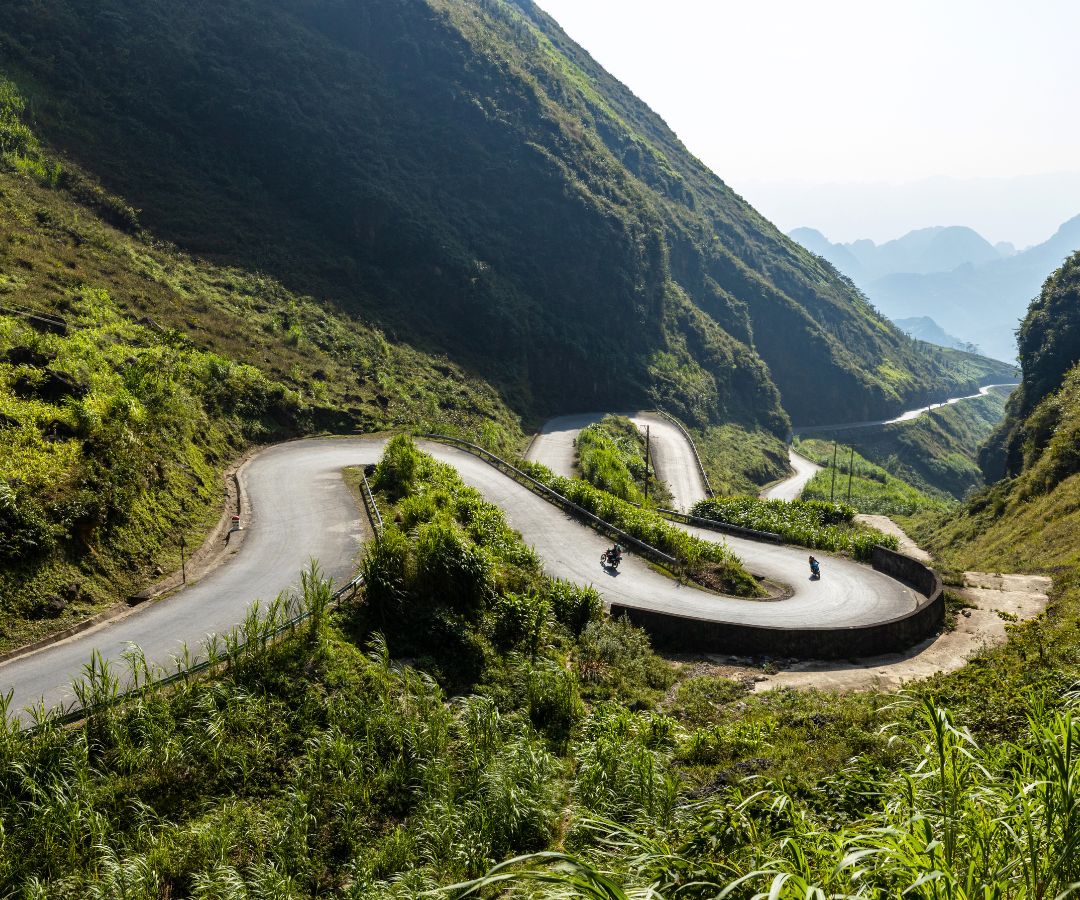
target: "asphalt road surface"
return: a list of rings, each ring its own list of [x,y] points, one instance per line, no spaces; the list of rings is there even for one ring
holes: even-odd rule
[[[793,501],[798,499],[806,485],[822,467],[818,464],[789,448],[789,461],[794,473],[787,478],[763,489],[759,495],[764,499],[781,499],[787,501]]]
[[[986,395],[995,388],[1016,388],[1018,384],[1011,383],[1007,384],[992,384],[981,387],[977,393],[948,399],[943,402],[906,411],[892,419],[856,422],[837,424],[793,427],[793,433],[797,435],[808,434],[895,424],[901,422],[913,420],[929,412],[933,409],[955,404],[965,400],[978,398]]]
[[[254,599],[268,600],[298,584],[300,571],[314,558],[340,584],[353,572],[363,535],[359,511],[340,474],[344,467],[376,462],[385,441],[360,438],[329,438],[289,442],[261,452],[244,469],[243,479],[252,515],[241,550],[201,582],[124,618],[0,666],[0,690],[13,692],[13,710],[43,701],[47,708],[74,700],[70,682],[80,676],[94,649],[117,663],[131,643],[138,644],[150,660],[168,668],[184,642],[195,651],[208,633],[226,633],[241,622]],[[549,575],[596,586],[606,601],[705,619],[774,626],[825,626],[866,624],[891,618],[913,609],[918,598],[909,588],[867,567],[839,558],[823,557],[823,580],[809,582],[806,550],[730,538],[726,541],[753,572],[794,587],[793,597],[775,603],[725,598],[681,584],[651,569],[636,556],[628,555],[616,574],[603,568],[599,561],[608,541],[473,455],[437,444],[424,443],[424,450],[456,466],[463,479],[504,510],[509,521],[538,552]],[[689,529],[715,541],[716,532]]]
[[[647,412],[618,413],[627,417],[644,433],[646,426],[650,428],[650,443],[655,471],[668,487],[672,495],[675,510],[687,512],[697,501],[706,498],[706,490],[693,449],[677,426],[661,416]],[[557,417],[546,422],[530,447],[527,456],[529,460],[543,463],[555,473],[565,477],[576,477],[574,440],[583,428],[600,421],[608,413],[594,412]]]

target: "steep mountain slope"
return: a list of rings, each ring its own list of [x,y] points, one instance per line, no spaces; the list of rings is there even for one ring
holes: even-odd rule
[[[1080,583],[1080,555],[1075,535],[1080,532],[1080,253],[1075,254],[1047,280],[1039,297],[1033,302],[1021,328],[1019,344],[1024,380],[1010,399],[1005,420],[983,450],[980,460],[988,479],[1002,479],[973,502],[965,515],[953,518],[933,539],[938,550],[956,565],[982,564],[990,558],[1000,571],[1041,569],[1061,573],[1074,590]]]
[[[1080,251],[1047,279],[1038,298],[1032,303],[1018,333],[1023,380],[1009,402],[1005,418],[981,453],[980,462],[988,478],[1016,477],[1025,472],[1030,479],[1034,470],[1050,466],[1042,481],[1047,489],[1080,467],[1080,432],[1066,424],[1074,405],[1069,398],[1080,377],[1071,371],[1080,359]]]
[[[449,353],[496,383],[517,410],[532,414],[649,401],[662,403],[698,422],[734,420],[783,434],[787,412],[801,421],[864,417],[893,410],[959,379],[933,355],[926,356],[870,309],[844,279],[776,231],[692,157],[657,117],[607,74],[532,4],[438,0],[230,0],[223,2],[13,0],[0,8],[5,67],[31,99],[35,123],[47,137],[138,208],[144,226],[192,251],[276,276],[288,287],[329,297],[415,343]]]
[[[267,276],[209,265],[110,226],[93,209],[117,221],[131,220],[132,211],[73,169],[51,157],[18,118],[18,96],[0,79],[0,414],[0,653],[75,623],[150,583],[165,569],[180,565],[180,539],[195,549],[222,512],[222,469],[248,445],[318,431],[375,431],[404,424],[461,432],[507,449],[522,437],[518,421],[490,386],[442,358],[425,355],[311,297],[291,293]]]

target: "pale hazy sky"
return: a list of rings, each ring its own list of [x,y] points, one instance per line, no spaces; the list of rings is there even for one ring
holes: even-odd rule
[[[693,153],[785,230],[803,224],[822,228],[832,239],[887,238],[923,224],[970,224],[993,240],[1010,240],[1022,245],[1046,238],[1063,220],[1080,213],[1080,3],[1075,0],[750,0],[536,0],[580,44],[664,118]],[[838,198],[841,209],[822,209],[817,222],[806,218],[818,208],[805,202],[821,185],[865,183],[865,205]],[[983,179],[992,179],[996,199],[967,210]],[[1032,197],[1030,178],[1007,184],[1011,178],[1055,175]],[[938,176],[979,181],[937,181],[912,192],[903,186]],[[937,196],[936,208],[928,209],[918,195]],[[940,221],[942,215],[967,215],[967,220]],[[802,200],[785,200],[788,186]]]

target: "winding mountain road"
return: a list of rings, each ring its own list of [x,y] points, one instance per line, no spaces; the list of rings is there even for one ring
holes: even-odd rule
[[[225,633],[241,622],[254,599],[271,600],[283,589],[296,588],[299,573],[313,557],[338,583],[347,580],[354,567],[363,535],[358,509],[340,474],[344,467],[377,462],[386,441],[361,438],[327,438],[291,442],[268,449],[253,458],[241,475],[252,512],[248,532],[239,552],[202,582],[132,614],[0,666],[0,691],[12,691],[14,711],[42,701],[47,708],[74,700],[70,683],[79,677],[93,650],[117,662],[131,643],[138,644],[151,661],[168,668],[184,642],[195,651],[208,633]],[[630,555],[616,574],[602,568],[598,560],[608,541],[472,454],[434,443],[422,443],[424,450],[456,467],[464,480],[505,511],[508,519],[540,556],[549,575],[596,586],[607,602],[716,621],[786,627],[866,624],[891,619],[915,608],[917,597],[912,590],[880,573],[842,558],[829,558],[827,579],[814,583],[807,580],[806,553],[801,549],[730,538],[726,541],[753,572],[794,587],[792,598],[779,602],[757,602],[723,597],[679,583],[657,572],[637,557]],[[669,460],[679,453],[673,439],[663,438]],[[717,533],[689,527],[692,533],[717,541]]]
[[[693,450],[676,424],[655,413],[636,411],[617,414],[627,417],[642,431],[648,426],[650,430],[650,445],[655,470],[670,490],[675,508],[680,511],[688,511],[693,504],[707,496],[705,485]],[[575,477],[575,440],[582,429],[603,419],[608,413],[596,412],[562,416],[547,421],[530,446],[526,457],[531,461],[541,462],[557,474],[566,477]]]
[[[799,499],[806,484],[824,467],[789,448],[789,461],[793,471],[792,475],[763,489],[759,495],[765,499],[780,499],[791,501]],[[889,419],[835,425],[817,426],[807,426],[793,429],[794,434],[805,434],[889,425],[913,420],[931,411],[933,407],[925,406],[903,412],[899,416]],[[1005,387],[1016,388],[1018,384],[993,384],[981,387],[978,393],[949,399],[934,406],[938,407],[956,404],[964,400],[975,399],[985,396],[992,390]]]
[[[779,499],[787,501],[793,501],[799,499],[806,485],[823,467],[792,449],[788,449],[789,461],[793,471],[792,475],[763,489],[759,495],[764,499]]]

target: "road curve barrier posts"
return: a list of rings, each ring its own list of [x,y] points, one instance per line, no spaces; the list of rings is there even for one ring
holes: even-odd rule
[[[669,651],[715,653],[809,659],[854,659],[904,651],[941,630],[944,624],[945,602],[941,579],[932,569],[907,556],[879,546],[873,549],[872,568],[912,587],[920,597],[915,609],[889,620],[870,624],[836,627],[775,627],[713,621],[612,603],[610,614],[614,617],[624,617],[649,633],[655,647]]]
[[[361,473],[360,491],[364,507],[376,536],[381,536],[384,528],[384,521],[369,483],[367,476],[373,473],[376,467],[372,465],[364,468]]]

